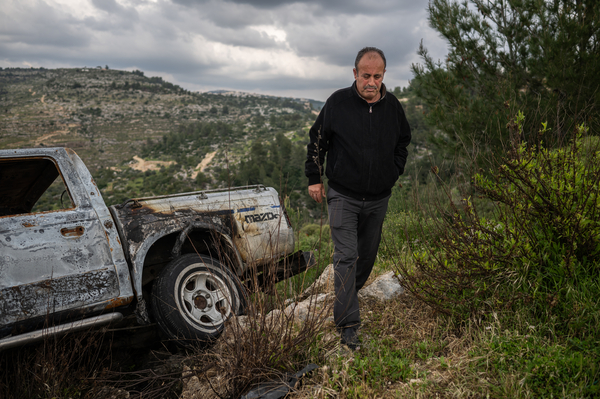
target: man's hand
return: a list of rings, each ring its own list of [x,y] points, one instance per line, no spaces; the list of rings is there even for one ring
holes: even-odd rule
[[[308,188],[309,195],[317,202],[320,203],[322,202],[322,198],[326,198],[326,195],[323,183],[319,183],[319,184],[310,185]]]

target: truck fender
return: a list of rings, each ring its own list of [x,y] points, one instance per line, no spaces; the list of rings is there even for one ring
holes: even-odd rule
[[[131,259],[132,271],[132,281],[137,300],[137,304],[135,313],[137,319],[140,324],[149,324],[150,320],[146,303],[142,291],[142,283],[143,269],[145,258],[148,252],[157,241],[166,236],[178,232],[176,231],[161,231],[147,236],[137,252]],[[239,276],[243,270],[243,265],[240,254],[235,247],[229,235],[209,224],[200,222],[190,222],[184,229],[180,230],[175,244],[171,251],[171,255],[175,258],[181,254],[181,249],[185,240],[190,232],[196,229],[201,229],[215,232],[219,237],[225,241],[236,258],[235,271]]]
[[[181,255],[181,249],[190,232],[197,230],[202,230],[211,231],[219,235],[227,244],[229,250],[231,250],[235,257],[235,261],[233,267],[235,272],[239,277],[243,272],[243,264],[241,256],[234,244],[230,236],[218,228],[213,225],[210,225],[204,222],[192,221],[181,231],[171,252],[173,260]]]

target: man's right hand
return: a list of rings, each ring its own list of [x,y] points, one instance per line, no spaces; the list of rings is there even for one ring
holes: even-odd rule
[[[316,202],[320,203],[322,202],[322,198],[326,198],[326,195],[323,183],[318,183],[320,184],[309,185],[308,190],[309,194]]]

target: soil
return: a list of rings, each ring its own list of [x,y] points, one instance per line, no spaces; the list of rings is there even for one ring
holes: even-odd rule
[[[207,153],[204,158],[197,166],[191,176],[192,180],[196,178],[199,172],[204,172],[217,153],[217,151],[213,151],[215,152]]]
[[[135,162],[130,165],[132,169],[144,172],[150,170],[156,171],[160,170],[161,166],[167,167],[176,163],[173,161],[146,161],[138,156],[136,154],[133,158]]]

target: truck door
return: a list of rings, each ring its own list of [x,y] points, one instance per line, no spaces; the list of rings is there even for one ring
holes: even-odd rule
[[[8,158],[0,158],[0,334],[21,321],[43,319],[48,316],[66,315],[67,311],[85,312],[93,305],[119,296],[119,284],[105,232],[77,176],[65,153],[61,156],[45,156]]]

